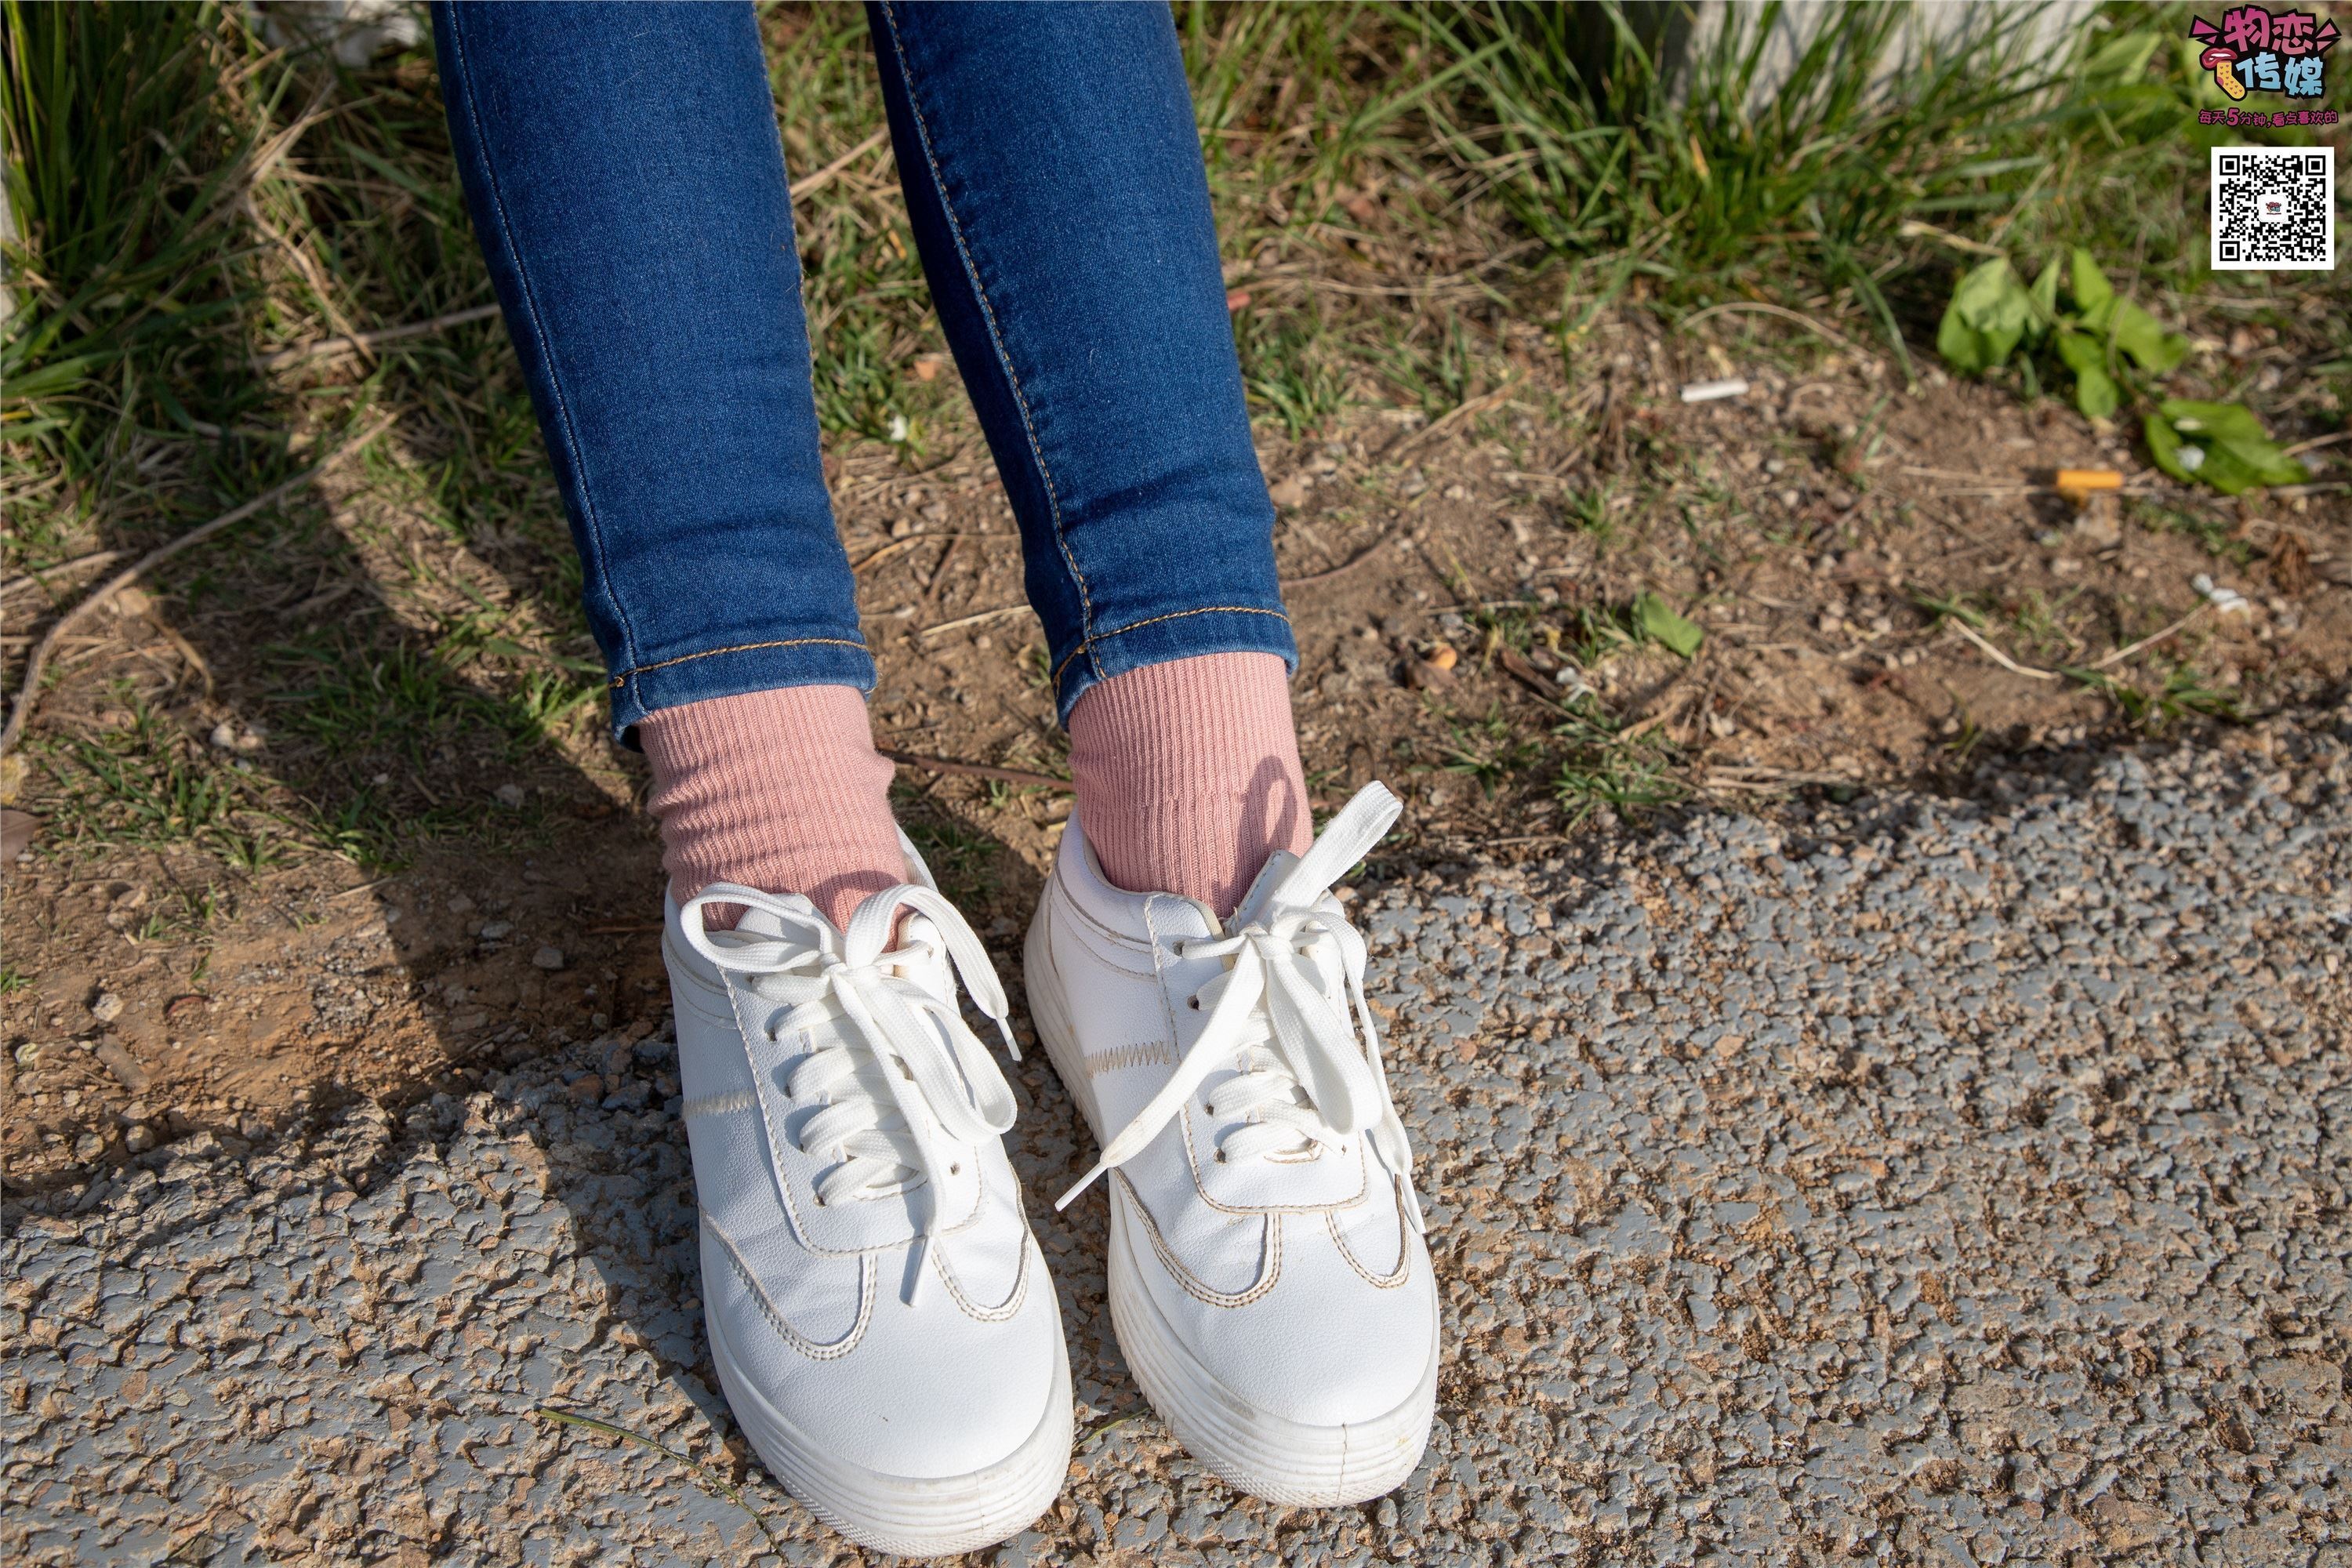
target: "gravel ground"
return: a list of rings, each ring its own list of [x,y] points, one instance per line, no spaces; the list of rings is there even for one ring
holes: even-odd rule
[[[1453,1347],[1429,1459],[1403,1490],[1369,1508],[1314,1514],[1239,1500],[1185,1459],[1140,1405],[1112,1343],[1098,1268],[1100,1198],[1057,1220],[1042,1202],[1087,1154],[1065,1097],[1032,1055],[1017,1152],[1062,1293],[1082,1406],[1081,1450],[1057,1512],[996,1555],[1003,1563],[2173,1563],[2352,1565],[2352,1303],[2347,1296],[2352,1110],[2352,710],[2317,730],[2240,732],[2233,749],[2116,754],[1990,783],[1971,802],[1878,795],[1789,824],[1704,815],[1652,835],[1595,835],[1583,858],[1512,870],[1467,867],[1368,887],[1360,899],[1394,1028],[1394,1077],[1422,1156]],[[260,1150],[185,1141],[89,1186],[11,1206],[0,1290],[0,1546],[15,1563],[816,1563],[853,1558],[742,1459],[706,1363],[695,1297],[692,1201],[669,1043],[659,1037],[579,1046],[396,1117],[363,1105]],[[554,1421],[570,1410],[637,1436]]]

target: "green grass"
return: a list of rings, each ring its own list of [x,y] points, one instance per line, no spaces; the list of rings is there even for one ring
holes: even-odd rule
[[[1654,732],[1628,740],[1622,723],[1591,696],[1576,698],[1553,732],[1564,752],[1552,781],[1553,796],[1568,812],[1567,826],[1577,825],[1605,806],[1622,815],[1669,805],[1689,797],[1690,788],[1676,773],[1673,748]]]
[[[2125,514],[2154,531],[2178,533],[2196,540],[2209,555],[2243,568],[2256,559],[2257,552],[2250,542],[2232,534],[2233,523],[2207,513],[2143,497],[2128,497],[2125,502]]]
[[[2195,716],[2233,722],[2242,721],[2244,714],[2235,700],[2226,693],[2206,685],[2202,675],[2186,661],[2171,665],[2160,684],[2151,690],[2128,679],[2097,670],[2069,667],[2061,672],[2078,684],[2106,698],[2127,723],[2150,734],[2161,733],[2174,722]]]
[[[281,855],[276,818],[258,783],[245,772],[216,760],[143,705],[131,707],[121,723],[93,737],[36,740],[33,752],[54,784],[44,836],[59,847],[81,852],[116,848],[162,849],[186,847],[212,856],[235,869],[252,872]]]
[[[1520,731],[1498,702],[1480,718],[1451,722],[1442,766],[1445,771],[1471,777],[1489,797],[1500,792],[1519,773],[1542,756],[1541,742]]]
[[[912,809],[911,791],[895,790],[901,825],[941,889],[950,899],[961,902],[973,900],[993,889],[998,884],[996,857],[1002,847],[993,839],[965,826],[936,809]]]

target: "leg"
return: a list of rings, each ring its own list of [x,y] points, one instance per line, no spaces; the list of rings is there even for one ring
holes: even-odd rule
[[[1072,768],[1089,843],[1122,886],[1179,891],[1229,912],[1271,849],[1303,849],[1310,828],[1285,681],[1297,653],[1279,594],[1272,546],[1273,512],[1251,439],[1195,123],[1173,26],[1164,6],[1133,5],[910,5],[877,0],[868,11],[909,216],[942,321],[1023,528],[1029,595],[1045,626],[1058,708],[1073,736]]]
[[[822,476],[787,182],[760,41],[749,5],[463,5],[436,6],[434,20],[452,130],[469,205],[540,417],[582,560],[588,619],[610,670],[615,734],[641,740],[652,759],[672,889],[682,902],[713,879],[810,894],[842,924],[860,896],[903,879],[887,800],[889,764],[874,752],[859,693],[875,680]]]
[[[910,1557],[963,1552],[1014,1535],[1049,1505],[1067,1468],[1074,1412],[1057,1305],[1000,1137],[1013,1119],[1013,1094],[959,1008],[958,984],[1003,1030],[1007,1004],[977,937],[901,854],[859,692],[873,681],[823,485],[785,169],[751,5],[464,5],[436,8],[436,35],[467,194],[525,366],[585,563],[590,616],[612,667],[616,730],[641,735],[652,759],[674,900],[664,911],[684,1121],[694,1159],[706,1342],[733,1415],[773,1476],[859,1543]],[[714,930],[712,898],[738,906],[736,930]]]
[[[880,0],[870,7],[902,176],[940,314],[1024,527],[1030,595],[1045,624],[1079,801],[1026,942],[1026,990],[1038,1037],[1104,1148],[1090,1181],[1110,1168],[1107,1282],[1118,1342],[1138,1384],[1198,1458],[1243,1488],[1291,1505],[1358,1503],[1402,1483],[1420,1460],[1433,1417],[1439,1358],[1435,1284],[1410,1182],[1410,1146],[1390,1095],[1364,987],[1367,947],[1328,891],[1390,826],[1397,803],[1374,785],[1312,841],[1284,679],[1295,654],[1274,568],[1269,504],[1250,438],[1192,116],[1169,13],[1160,5],[912,5]]]

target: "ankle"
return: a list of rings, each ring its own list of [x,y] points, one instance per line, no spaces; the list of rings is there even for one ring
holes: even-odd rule
[[[774,894],[804,894],[839,928],[866,896],[905,880],[905,864],[887,795],[893,766],[875,751],[863,697],[850,686],[814,684],[716,698],[656,710],[639,723],[639,735],[655,773],[649,806],[660,827],[672,894],[682,903],[713,883],[731,882]],[[731,926],[740,908],[728,905],[711,910],[712,923]]]
[[[1282,659],[1274,654],[1250,652],[1207,655],[1148,666],[1105,679],[1082,696],[1070,715],[1071,766],[1083,830],[1107,878],[1129,891],[1171,891],[1210,905],[1221,919],[1230,915],[1269,856],[1279,849],[1301,853],[1312,841],[1312,825]]]

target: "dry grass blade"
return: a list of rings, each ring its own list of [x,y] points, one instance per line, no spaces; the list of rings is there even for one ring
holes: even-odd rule
[[[1025,602],[981,612],[920,629],[915,635],[919,637],[928,637],[953,630],[977,626],[1016,616],[1029,611],[1030,607]]]
[[[452,312],[425,321],[406,323],[369,331],[332,336],[258,357],[254,363],[262,370],[272,370],[318,358],[368,350],[382,344],[412,337],[436,333],[497,315],[500,308],[495,302]]]
[[[2059,672],[2021,665],[1961,621],[1955,619],[1949,623],[1949,627],[1973,645],[2003,668],[2021,676],[2040,680],[2056,680],[2062,679]]]
[[[1307,574],[1281,579],[1279,585],[1285,590],[1311,585],[1331,580],[1349,572],[1372,558],[1391,542],[1396,531],[1392,526],[1377,539],[1343,563],[1328,569]]]
[[[1073,787],[1069,781],[1030,771],[939,758],[877,747],[880,754],[894,762],[938,773],[975,777],[1066,793]]]
[[[30,651],[16,699],[4,728],[0,728],[0,757],[16,746],[37,699],[47,663],[60,641],[99,607],[159,565],[293,495],[317,479],[334,462],[364,447],[394,423],[394,416],[386,416],[318,463],[267,492],[152,550],[100,585],[58,618]]]
[[[2104,657],[2088,667],[2095,671],[2105,668],[2176,635],[2212,607],[2210,603],[2200,605],[2162,629]]]
[[[887,126],[871,134],[849,151],[818,171],[790,185],[790,195],[795,202],[805,198],[831,183],[860,159],[888,140]]]
[[[1678,327],[1685,331],[1702,321],[1719,314],[1735,313],[1758,313],[1769,315],[1801,326],[1828,341],[1866,358],[1876,357],[1860,344],[1801,312],[1764,301],[1730,301],[1706,307],[1683,319]]]

